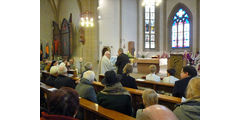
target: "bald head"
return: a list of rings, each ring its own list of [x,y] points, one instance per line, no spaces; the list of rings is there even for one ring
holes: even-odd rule
[[[108,51],[106,51],[104,55],[110,59],[111,55],[112,54]]]
[[[161,105],[153,105],[151,106],[150,106],[144,109],[142,113],[143,114],[140,114],[138,118],[135,119],[140,120],[178,120],[174,113],[166,107]]]

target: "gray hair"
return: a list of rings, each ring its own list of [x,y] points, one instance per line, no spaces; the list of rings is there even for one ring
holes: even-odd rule
[[[94,81],[95,75],[95,73],[93,71],[89,70],[85,72],[84,71],[83,78],[84,78],[90,81],[90,82]]]
[[[144,101],[146,107],[149,106],[156,104],[158,104],[158,94],[154,91],[156,90],[150,89],[145,89],[143,92],[142,97]]]
[[[64,75],[63,74],[67,73],[67,69],[65,65],[66,64],[62,62],[59,66],[58,69],[58,74]]]
[[[57,74],[58,72],[58,67],[56,66],[52,66],[50,69],[50,74],[53,75]]]
[[[91,62],[88,62],[84,65],[86,71],[87,70],[91,70],[93,65],[92,64]]]
[[[120,47],[118,51],[122,53],[123,53],[123,49],[121,48]]]

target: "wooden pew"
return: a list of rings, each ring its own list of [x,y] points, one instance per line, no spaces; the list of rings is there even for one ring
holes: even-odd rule
[[[163,91],[162,90],[165,92],[172,93],[174,86],[174,84],[169,83],[165,83],[153,81],[147,80],[142,80],[136,79],[136,82],[137,86],[145,87],[150,88],[156,90],[159,94],[159,91]]]
[[[83,98],[79,97],[79,104],[82,109],[83,107],[83,110],[84,120],[97,120],[95,119],[102,120],[135,120],[135,118],[126,115],[116,111],[105,108],[97,104]],[[43,83],[41,83],[40,87],[44,92],[48,94],[48,93],[53,92],[48,89],[54,88]]]
[[[159,104],[161,104],[167,106],[169,109],[174,110],[176,102],[177,103],[181,103],[181,98],[174,97],[170,96],[166,96],[166,95],[159,94]],[[143,90],[134,89],[130,88],[124,87],[125,88],[129,91],[132,96],[132,104],[135,110],[139,107],[141,103],[142,105],[142,96]],[[103,91],[104,86],[105,85],[103,85],[99,82],[93,82],[93,83],[96,93],[101,91],[102,89]],[[104,76],[104,75],[99,75],[99,80],[105,77]],[[75,81],[79,80],[79,78],[74,78]]]
[[[152,81],[146,80],[140,80],[136,79],[136,82],[137,86],[149,88],[153,89],[157,92],[160,93],[158,92],[163,90],[165,92],[172,93],[174,86],[174,84],[166,83]],[[102,75],[101,73],[99,76],[99,81],[101,82],[104,77],[103,73]]]
[[[175,104],[180,103],[181,103],[181,98],[174,97],[170,96],[163,95],[161,94],[157,94],[159,95],[158,100],[159,98],[159,104],[167,106],[169,109],[174,110],[175,106]],[[124,87],[127,91],[128,90],[132,97],[132,104],[135,110],[140,106],[141,103],[142,105],[142,96],[143,90],[133,89],[132,88]],[[104,85],[99,82],[93,82],[94,87],[96,91],[96,92],[100,92],[102,89],[103,91]]]
[[[47,79],[50,75],[50,73],[46,71],[42,71],[42,76],[41,81],[43,81]],[[68,74],[67,77],[69,77],[76,81],[80,80],[80,78],[78,77],[76,77],[72,74]]]

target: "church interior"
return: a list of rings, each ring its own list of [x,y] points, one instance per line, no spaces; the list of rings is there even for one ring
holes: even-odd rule
[[[63,119],[70,120],[135,120],[165,120],[168,118],[172,120],[200,120],[200,0],[40,0],[40,81],[40,113],[41,120]],[[76,95],[79,102],[75,106],[74,102]],[[66,98],[65,94],[70,94]],[[188,110],[183,108],[187,106]]]

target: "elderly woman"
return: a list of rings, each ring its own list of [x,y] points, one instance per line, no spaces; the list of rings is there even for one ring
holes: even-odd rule
[[[144,106],[147,107],[153,105],[158,104],[158,94],[154,91],[156,90],[150,89],[145,89],[143,92],[142,97]],[[143,111],[143,109],[138,109],[137,111],[136,118],[138,119],[141,115]]]
[[[54,91],[48,95],[47,99],[48,113],[42,112],[42,118],[41,116],[40,120],[78,120],[74,118],[78,111],[79,105],[79,96],[77,92],[73,89],[68,87],[62,87],[61,89]]]
[[[187,100],[179,105],[178,105],[174,111],[174,113],[179,119],[180,120],[200,120],[200,78],[198,77],[196,77],[191,79],[187,87],[186,96]]]
[[[59,65],[58,72],[58,76],[57,78],[54,86],[57,88],[60,88],[64,86],[66,87],[70,87],[74,89],[76,85],[74,80],[66,76],[67,74],[67,69],[64,63],[62,63]]]
[[[91,62],[88,62],[84,64],[84,66],[85,70],[81,73],[81,79],[83,76],[84,72],[89,71],[87,70],[92,70],[93,65],[92,64]]]
[[[102,81],[102,82],[105,86],[105,88],[97,94],[97,98],[98,104],[106,108],[110,109],[115,110],[124,114],[131,116],[132,114],[131,96],[129,92],[125,89],[124,89],[119,81],[116,76],[116,73],[113,71],[109,71],[105,72],[105,77]]]
[[[130,74],[131,72],[132,74],[133,69],[132,65],[129,63],[128,64],[127,63],[123,69],[123,72],[121,82],[124,87],[134,88],[135,89],[139,89],[137,87],[135,78],[131,77]]]
[[[92,84],[93,80],[94,82],[95,75],[93,71],[87,71],[83,74],[83,78],[79,81],[81,82],[75,87],[77,88],[75,88],[79,95],[79,96],[89,100],[93,102],[97,103],[97,100],[95,90]]]
[[[56,79],[58,75],[58,67],[56,66],[52,66],[50,70],[50,76],[46,79],[45,84],[52,86],[54,86]]]

